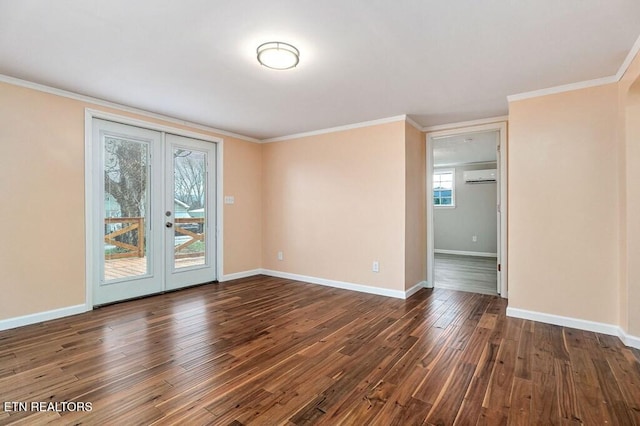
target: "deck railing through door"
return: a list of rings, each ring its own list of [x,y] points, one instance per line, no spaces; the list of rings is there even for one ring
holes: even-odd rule
[[[144,233],[144,217],[122,217],[120,218],[105,218],[105,225],[112,224],[123,224],[121,228],[107,234],[105,234],[104,241],[105,243],[128,251],[111,253],[105,255],[105,259],[113,259],[133,257],[144,257],[145,253],[144,246],[144,242],[145,238]],[[135,231],[136,229],[138,231],[137,240],[137,245],[133,245],[116,239],[116,237]]]
[[[104,243],[117,247],[127,251],[121,252],[109,253],[105,255],[105,260],[114,259],[136,257],[145,257],[145,229],[143,217],[123,217],[121,218],[105,218],[105,225],[114,224],[122,224],[121,228],[104,235]],[[174,218],[176,233],[190,238],[174,247],[175,258],[180,258],[199,257],[204,255],[204,251],[191,252],[181,253],[182,250],[199,241],[205,242],[204,223],[204,218]],[[137,231],[137,244],[135,245],[115,239],[118,237],[135,231]],[[202,231],[197,233],[185,227],[187,225],[195,225]]]

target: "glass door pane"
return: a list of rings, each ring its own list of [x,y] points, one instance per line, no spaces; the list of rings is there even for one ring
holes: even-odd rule
[[[206,222],[207,218],[207,153],[183,147],[174,147],[172,151],[173,163],[174,167],[173,174],[174,191],[173,196],[174,231],[173,235],[174,269],[187,268],[206,264],[207,248]]]
[[[104,260],[103,281],[118,280],[147,275],[149,270],[146,240],[146,234],[149,193],[149,143],[112,136],[105,136],[103,149],[104,175]]]
[[[166,163],[165,232],[166,267],[165,272],[167,291],[196,284],[211,282],[216,280],[216,190],[216,147],[214,143],[166,133]]]

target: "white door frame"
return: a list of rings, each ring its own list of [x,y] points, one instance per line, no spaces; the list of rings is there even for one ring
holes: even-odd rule
[[[103,178],[92,173],[94,158],[93,119],[96,118],[156,131],[178,135],[215,143],[217,146],[216,155],[216,263],[215,280],[219,280],[223,275],[223,161],[223,139],[208,135],[146,121],[94,109],[85,108],[85,167],[84,171],[85,185],[85,304],[86,310],[93,310],[93,282],[98,266],[94,261],[96,255],[94,247],[95,229],[95,218],[93,212],[97,195],[93,189],[96,179]],[[165,191],[161,191],[163,198]]]
[[[456,127],[444,130],[427,132],[425,137],[427,174],[426,178],[427,250],[427,287],[433,288],[434,284],[434,228],[433,215],[434,211],[433,200],[433,173],[434,169],[433,158],[433,143],[437,138],[480,132],[497,131],[499,135],[498,144],[500,152],[499,159],[499,178],[500,200],[498,206],[498,210],[500,214],[500,220],[498,250],[498,263],[500,264],[498,293],[504,298],[508,297],[507,236],[507,176],[507,125],[506,121],[464,127]]]

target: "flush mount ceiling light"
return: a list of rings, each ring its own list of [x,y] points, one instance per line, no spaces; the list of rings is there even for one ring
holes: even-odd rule
[[[278,70],[284,70],[294,68],[299,62],[299,52],[297,48],[289,44],[281,42],[268,42],[260,45],[257,49],[257,60],[266,67]]]

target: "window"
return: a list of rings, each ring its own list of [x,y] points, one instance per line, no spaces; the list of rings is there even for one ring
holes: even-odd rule
[[[439,170],[434,172],[433,181],[433,203],[435,207],[455,207],[455,169],[448,169],[446,170]]]

